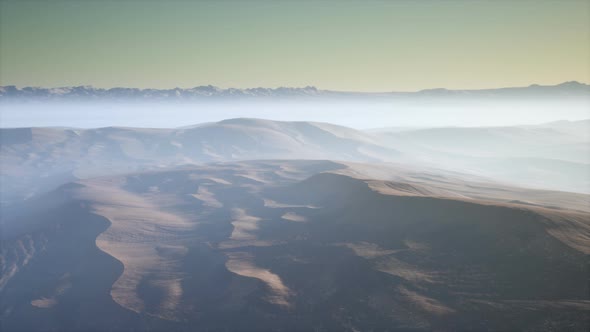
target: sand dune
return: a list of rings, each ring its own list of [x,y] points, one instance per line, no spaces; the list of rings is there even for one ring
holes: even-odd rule
[[[410,168],[428,168],[451,172],[460,172],[524,187],[590,193],[588,137],[588,121],[558,122],[535,126],[490,127],[482,128],[431,128],[416,130],[362,131],[326,123],[306,122],[287,122],[256,119],[231,119],[214,123],[171,129],[155,129],[114,127],[91,129],[61,128],[0,128],[1,179],[3,183],[1,205],[8,206],[51,190],[62,184],[80,179],[173,167],[188,164],[263,159],[325,159],[356,162],[399,162]],[[277,179],[290,180],[289,168],[275,170],[274,178],[260,178],[253,169],[241,175],[256,181],[272,182]]]
[[[244,209],[232,209],[232,222],[233,230],[231,234],[230,239],[239,241],[242,240],[251,240],[255,239],[255,231],[259,228],[258,224],[262,219],[253,216],[247,215]]]
[[[258,279],[266,284],[270,290],[270,294],[266,297],[269,302],[282,306],[290,307],[289,298],[291,292],[287,286],[285,286],[280,277],[266,269],[260,268],[254,265],[252,257],[246,253],[240,252],[233,252],[228,254],[229,259],[226,264],[226,267],[232,272],[246,277]]]
[[[187,253],[186,243],[190,238],[190,233],[194,232],[195,224],[178,215],[163,211],[165,207],[159,206],[156,198],[152,199],[132,193],[121,188],[125,184],[123,179],[117,178],[113,180],[100,179],[84,182],[84,187],[76,191],[76,199],[87,201],[92,212],[105,217],[111,222],[111,226],[95,240],[99,248],[123,263],[124,271],[112,287],[111,294],[114,300],[125,308],[138,312],[146,311],[146,303],[138,293],[139,284],[149,279],[149,286],[155,288],[162,294],[161,303],[153,314],[170,317],[178,304],[182,289],[179,282],[184,275],[180,267],[180,261]]]
[[[298,214],[294,212],[288,212],[284,214],[283,214],[281,218],[289,221],[298,222],[306,222],[307,220],[305,217]]]
[[[19,218],[29,226],[2,240],[2,276],[6,286],[0,292],[4,324],[9,327],[107,330],[120,323],[128,329],[142,330],[147,319],[155,329],[170,330],[200,328],[204,330],[275,329],[290,325],[295,330],[308,330],[321,326],[328,330],[343,330],[352,324],[360,329],[405,328],[420,330],[452,330],[456,325],[479,331],[482,317],[486,317],[486,330],[544,330],[544,324],[580,331],[587,322],[582,318],[590,305],[580,290],[587,285],[587,257],[590,247],[590,213],[583,203],[589,195],[525,189],[494,183],[482,178],[424,168],[405,168],[398,164],[368,165],[348,162],[267,160],[179,167],[84,180],[45,195],[34,216],[40,221],[28,224],[25,213]],[[94,318],[98,309],[117,316],[117,323],[101,322]],[[89,303],[78,308],[79,316],[67,317],[73,303]],[[30,287],[34,277],[48,281],[40,287]],[[70,287],[60,292],[64,274]],[[49,321],[43,315],[63,317],[60,321]],[[33,321],[22,321],[23,314],[37,318]]]
[[[217,200],[213,194],[204,186],[199,186],[198,189],[197,194],[193,194],[192,196],[202,201],[207,205],[213,208],[217,208],[222,207],[223,204]],[[223,183],[221,184],[225,184],[227,183]]]
[[[206,162],[263,159],[314,159],[327,158],[339,160],[375,160],[397,156],[397,151],[382,146],[368,134],[352,129],[334,125],[309,122],[285,122],[256,119],[232,119],[219,122],[173,129],[157,129],[113,127],[92,129],[52,128],[32,128],[0,129],[2,162],[3,204],[8,204],[55,188],[61,184],[74,180],[165,167]],[[257,181],[264,181],[253,173],[242,175]],[[365,147],[371,154],[361,153],[360,147]]]

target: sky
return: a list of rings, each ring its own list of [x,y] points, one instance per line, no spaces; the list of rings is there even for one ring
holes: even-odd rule
[[[590,76],[590,0],[443,1],[309,0],[297,1],[268,0],[172,1],[94,0],[60,1],[0,0],[0,85],[59,87],[90,84],[96,87],[183,88],[212,84],[223,88],[276,87],[282,86],[299,87],[311,85],[323,89],[350,91],[412,91],[431,88],[472,89],[559,83],[574,80],[589,83]]]

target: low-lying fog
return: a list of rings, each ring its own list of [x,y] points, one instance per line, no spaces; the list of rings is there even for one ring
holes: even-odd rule
[[[375,99],[371,100],[355,99],[323,100],[245,100],[189,102],[106,102],[102,101],[66,102],[48,101],[11,102],[7,101],[1,103],[0,126],[5,128],[16,127],[39,127],[56,126],[90,128],[116,126],[167,128],[178,127],[233,118],[245,117],[289,121],[308,121],[327,122],[359,129],[390,127],[488,126],[513,125],[541,123],[559,120],[582,120],[590,117],[590,99],[532,101],[520,99],[504,100],[433,98],[433,99],[405,100]]]

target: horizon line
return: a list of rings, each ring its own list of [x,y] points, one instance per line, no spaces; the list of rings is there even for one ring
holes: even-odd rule
[[[303,90],[306,89],[314,89],[321,92],[348,93],[367,94],[379,94],[402,93],[416,93],[428,91],[444,90],[449,91],[480,91],[518,88],[541,87],[555,87],[567,84],[575,84],[588,86],[590,82],[582,82],[575,80],[570,80],[559,83],[546,85],[534,83],[524,86],[505,86],[488,88],[466,89],[451,89],[442,87],[434,88],[427,88],[418,90],[406,91],[393,90],[383,91],[366,91],[344,90],[332,90],[319,88],[313,85],[309,85],[300,87],[292,86],[264,87],[261,86],[257,87],[239,88],[231,87],[222,87],[210,84],[206,85],[199,85],[183,88],[179,87],[169,88],[141,88],[125,86],[115,86],[108,88],[100,87],[96,87],[90,84],[84,85],[67,85],[50,87],[44,86],[32,86],[34,85],[20,86],[11,84],[5,85],[0,85],[0,88],[7,88],[12,87],[21,90],[28,88],[39,89],[47,89],[86,88],[97,90],[103,90],[108,91],[114,89],[134,89],[142,91],[149,90],[163,91],[178,90],[187,90],[208,87],[223,90],[251,90],[264,89],[268,90],[291,89]]]

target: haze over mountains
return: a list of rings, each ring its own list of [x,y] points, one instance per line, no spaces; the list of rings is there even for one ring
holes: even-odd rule
[[[92,88],[88,86],[53,88],[0,86],[0,127],[45,127],[64,126],[86,128],[115,126],[153,128],[174,128],[206,122],[216,122],[232,118],[251,117],[282,121],[299,121],[326,122],[357,129],[366,129],[382,127],[509,126],[565,120],[576,121],[590,118],[590,85],[578,82],[567,82],[550,86],[531,85],[524,87],[472,90],[429,89],[416,92],[391,92],[371,93],[322,90],[314,87],[296,88],[279,88],[225,89],[209,86],[181,89]]]
[[[590,91],[590,85],[574,81],[553,85],[544,86],[533,84],[527,87],[514,87],[493,89],[469,90],[428,89],[415,92],[391,92],[369,93],[322,90],[312,86],[300,88],[281,87],[277,88],[248,88],[244,89],[230,88],[224,89],[210,85],[191,88],[157,89],[143,89],[119,87],[107,89],[97,88],[90,86],[78,86],[53,88],[4,86],[0,87],[0,100],[22,99],[63,100],[85,100],[115,99],[140,100],[144,99],[157,100],[185,100],[209,98],[228,98],[269,97],[273,98],[294,97],[333,97],[337,98],[348,97],[404,97],[408,98],[419,97],[451,97],[474,98],[540,98],[569,98],[576,97],[587,98]]]

